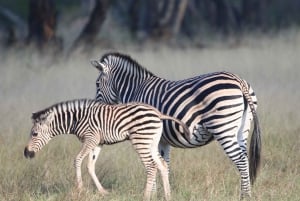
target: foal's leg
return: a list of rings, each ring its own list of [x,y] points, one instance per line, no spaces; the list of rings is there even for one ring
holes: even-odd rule
[[[84,144],[81,150],[77,156],[76,157],[74,163],[75,168],[76,172],[77,187],[79,191],[81,191],[83,186],[81,171],[81,165],[83,160],[88,154],[91,150],[86,148],[86,147]]]
[[[157,167],[154,160],[153,159],[151,154],[152,138],[153,133],[147,133],[147,136],[143,136],[145,140],[141,140],[141,135],[143,135],[144,134],[132,133],[130,136],[131,143],[138,154],[146,170],[147,177],[146,184],[144,191],[144,199],[145,201],[149,201],[151,197],[152,190],[155,180],[157,172]],[[147,143],[144,142],[147,141]]]
[[[167,142],[162,138],[161,138],[159,142],[159,152],[162,157],[164,160],[165,161],[167,162],[169,168],[170,162],[170,144]]]
[[[153,156],[152,154],[153,159],[155,162],[157,167],[160,171],[160,172],[162,179],[164,189],[165,199],[168,201],[171,199],[170,191],[169,176],[168,172],[169,172],[167,163],[165,162],[159,153],[158,150],[156,152],[154,148],[153,151]]]
[[[150,201],[152,191],[156,176],[157,172],[157,167],[155,163],[154,162],[150,162],[152,163],[145,166],[146,169],[146,171],[147,177],[146,184],[144,192],[144,201]],[[143,164],[145,165],[145,163]]]
[[[168,201],[171,199],[170,191],[169,176],[169,170],[167,162],[162,158],[162,152],[159,152],[158,148],[158,144],[160,143],[160,145],[161,145],[161,139],[160,141],[162,131],[162,126],[161,129],[153,137],[153,142],[151,146],[151,156],[155,163],[155,165],[160,171],[160,172],[162,179],[164,189],[165,199]],[[167,144],[165,144],[165,150],[167,150],[167,157],[169,160],[169,152],[170,146]],[[163,146],[160,146],[159,147],[161,148]]]
[[[89,154],[88,163],[87,165],[88,171],[91,177],[99,192],[104,195],[109,193],[105,190],[99,181],[95,173],[95,164],[99,155],[99,154],[101,150],[101,146],[96,146]]]
[[[82,145],[82,147],[79,153],[76,157],[74,163],[74,164],[76,171],[77,187],[79,191],[81,191],[83,186],[81,171],[81,165],[83,160],[96,146],[95,141],[85,141]]]
[[[168,171],[168,175],[167,175],[169,179],[169,175],[170,169],[169,170],[170,164],[170,145],[162,138],[161,138],[158,146],[160,155],[161,155],[165,162],[167,162]],[[156,192],[156,181],[155,179],[152,190],[154,192]]]

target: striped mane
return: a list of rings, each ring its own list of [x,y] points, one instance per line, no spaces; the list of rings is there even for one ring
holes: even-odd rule
[[[84,99],[76,99],[78,100],[73,100],[57,103],[49,107],[44,109],[37,112],[32,113],[32,120],[36,121],[37,120],[41,120],[45,118],[49,113],[55,109],[66,107],[70,107],[70,105],[76,105],[80,108],[84,106],[84,105],[88,105],[93,104],[91,103],[95,101],[94,100]]]
[[[53,111],[54,108],[57,108],[63,106],[61,105],[68,103],[66,102],[59,102],[61,103],[57,103],[50,106],[42,110],[35,112],[32,113],[32,120],[39,120],[37,121],[44,119],[46,117],[47,117],[48,114]]]
[[[120,65],[127,68],[126,70],[132,68],[139,72],[142,71],[152,76],[156,76],[154,74],[139,64],[136,60],[132,59],[129,55],[122,54],[118,52],[110,52],[112,53],[107,53],[102,56],[100,60],[101,63],[118,64],[125,62],[129,63],[129,65]]]
[[[51,106],[45,109],[41,110],[37,112],[32,113],[32,117],[30,118],[34,121],[39,121],[45,119],[46,116],[47,118],[47,115],[51,112],[53,107],[55,107],[53,106],[55,105]]]

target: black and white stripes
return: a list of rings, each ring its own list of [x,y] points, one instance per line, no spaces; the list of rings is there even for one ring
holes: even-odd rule
[[[160,143],[160,152],[164,154],[164,159],[169,162],[169,145],[182,148],[193,148],[205,145],[215,138],[223,148],[228,157],[232,160],[240,172],[241,176],[241,197],[250,196],[250,179],[254,182],[260,161],[260,153],[261,145],[259,124],[256,112],[257,100],[254,92],[248,83],[234,74],[226,72],[217,72],[198,76],[178,81],[170,81],[156,76],[141,66],[135,61],[128,56],[118,53],[109,53],[102,56],[99,61],[92,61],[92,65],[96,67],[100,73],[96,83],[97,90],[96,99],[110,104],[120,102],[125,103],[134,101],[149,104],[157,108],[163,113],[174,117],[183,121],[193,132],[191,138],[186,138],[180,129],[178,124],[170,121],[164,121],[163,137]],[[250,145],[249,163],[248,165],[247,143],[247,139],[251,124],[252,119],[254,119],[254,127]]]
[[[95,164],[102,145],[107,144],[112,144],[126,140],[130,140],[146,169],[147,177],[147,182],[144,196],[146,200],[149,200],[156,176],[157,168],[159,169],[162,177],[166,199],[170,200],[170,189],[168,177],[168,169],[167,164],[162,158],[158,150],[158,146],[162,133],[163,126],[162,119],[166,119],[174,121],[181,125],[185,133],[187,138],[191,137],[187,128],[183,123],[176,119],[162,114],[156,109],[150,105],[133,103],[116,105],[107,105],[91,100],[74,100],[56,104],[32,115],[33,123],[29,142],[24,151],[24,155],[31,158],[45,145],[54,137],[61,134],[75,134],[83,144],[81,150],[75,160],[76,175],[78,188],[82,189],[81,165],[84,158],[89,155],[88,167],[89,173],[98,189],[102,194],[107,192],[102,186],[95,173]]]

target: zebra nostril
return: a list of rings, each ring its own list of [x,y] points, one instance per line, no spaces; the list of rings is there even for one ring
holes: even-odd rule
[[[33,151],[31,151],[27,148],[29,147],[25,147],[24,152],[24,156],[27,158],[33,158],[35,156],[35,152]]]

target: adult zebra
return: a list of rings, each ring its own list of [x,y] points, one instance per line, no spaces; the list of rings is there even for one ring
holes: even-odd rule
[[[119,102],[126,103],[131,101],[147,103],[157,108],[163,113],[177,118],[185,122],[193,133],[192,138],[186,138],[180,130],[177,124],[169,121],[164,121],[163,137],[160,142],[159,147],[161,154],[168,163],[169,159],[170,145],[175,147],[184,148],[193,148],[208,144],[211,140],[216,139],[223,148],[226,154],[233,162],[239,171],[241,179],[241,198],[247,197],[251,197],[250,183],[254,182],[260,162],[261,143],[259,122],[256,111],[257,101],[255,94],[251,87],[247,82],[236,75],[228,72],[217,72],[198,76],[178,81],[171,81],[158,77],[144,68],[129,56],[118,53],[108,53],[103,55],[99,61],[96,60],[91,62],[100,72],[96,82],[96,99],[110,104]],[[247,138],[250,130],[252,118],[254,119],[254,126],[250,144],[250,154],[248,163],[247,146]]]
[[[135,103],[115,105],[106,105],[94,100],[74,100],[56,104],[32,115],[33,122],[33,126],[31,130],[30,140],[24,151],[25,157],[30,158],[34,157],[36,152],[40,150],[54,137],[61,134],[75,134],[83,144],[81,150],[77,156],[75,162],[77,185],[80,191],[83,185],[81,174],[81,165],[84,158],[89,155],[87,165],[88,171],[94,182],[97,188],[102,194],[108,193],[102,186],[95,173],[95,164],[103,144],[112,144],[126,140],[130,140],[146,169],[147,177],[147,181],[144,193],[144,200],[150,200],[152,188],[155,181],[157,169],[159,169],[162,177],[166,200],[170,200],[170,188],[169,184],[167,163],[162,158],[158,150],[158,144],[161,137],[163,126],[161,119],[166,119],[174,121],[180,124],[187,135],[189,135],[188,128],[180,121],[172,117],[162,114],[155,108],[149,105],[139,103]]]

